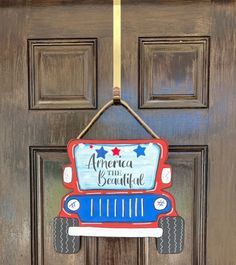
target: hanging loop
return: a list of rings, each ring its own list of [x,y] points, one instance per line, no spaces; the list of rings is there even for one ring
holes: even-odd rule
[[[160,138],[145,122],[129,105],[126,101],[122,100],[119,97],[119,105],[122,105],[125,109],[129,110],[128,111],[140,124],[153,138],[157,138],[158,139]],[[90,122],[78,136],[77,139],[79,139],[83,137],[89,130],[102,114],[109,108],[113,105],[117,105],[117,102],[116,104],[113,97],[113,100],[110,101],[105,104],[92,119]]]
[[[152,137],[159,139],[158,135],[150,128],[134,110],[130,107],[128,103],[121,99],[121,0],[113,0],[113,99],[105,104],[92,119],[82,132],[78,135],[77,140],[83,137],[98,119],[105,111],[113,105],[121,105],[128,110],[128,111],[140,124]]]
[[[113,90],[113,102],[115,105],[120,104],[121,100],[121,89],[118,87],[114,87]]]
[[[132,109],[126,101],[122,100],[121,101],[121,105],[128,110],[128,111],[140,124],[153,138],[160,139],[160,137],[152,130],[138,114]]]

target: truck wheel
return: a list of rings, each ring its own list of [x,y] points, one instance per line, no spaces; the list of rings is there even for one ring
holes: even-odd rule
[[[68,232],[69,227],[74,226],[79,226],[78,221],[77,219],[56,217],[53,221],[54,237],[54,241],[53,239],[54,244],[54,248],[56,252],[64,254],[69,254],[78,253],[78,252],[80,248],[80,237],[72,236],[69,235]]]
[[[177,254],[183,251],[184,239],[184,220],[182,217],[178,216],[176,217],[164,217],[159,220],[159,227],[163,229],[163,233],[162,237],[158,238],[157,241],[157,248],[159,253],[162,254]]]

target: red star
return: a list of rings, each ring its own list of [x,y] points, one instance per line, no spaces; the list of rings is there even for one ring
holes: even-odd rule
[[[93,147],[93,145],[90,145],[91,150]]]
[[[113,156],[117,155],[117,156],[121,155],[119,154],[120,150],[120,148],[119,150],[116,146],[113,150],[112,148]]]

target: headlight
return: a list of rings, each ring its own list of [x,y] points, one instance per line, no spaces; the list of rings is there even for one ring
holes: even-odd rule
[[[166,167],[164,168],[163,168],[161,176],[162,183],[167,184],[171,182],[171,168]]]
[[[167,205],[167,201],[163,198],[159,198],[155,200],[154,205],[155,209],[157,210],[161,210],[165,209]]]
[[[76,199],[72,199],[68,201],[67,204],[68,209],[72,211],[77,211],[80,207],[80,202]]]
[[[63,177],[63,181],[66,183],[71,183],[72,181],[72,168],[70,167],[66,167],[64,168]]]

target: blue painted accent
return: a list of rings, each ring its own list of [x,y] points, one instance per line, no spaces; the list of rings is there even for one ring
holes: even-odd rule
[[[97,154],[97,158],[102,157],[100,158],[105,158],[106,153],[108,153],[108,151],[106,151],[102,146],[100,149],[96,149]]]
[[[68,197],[66,201],[64,206],[65,210],[69,213],[77,213],[81,221],[90,223],[97,222],[113,222],[124,223],[152,222],[157,221],[158,215],[165,213],[168,213],[171,209],[171,202],[167,197],[154,194],[130,194],[132,195],[116,194],[112,195],[80,195]],[[167,205],[165,209],[161,210],[156,210],[154,207],[154,201],[159,198],[163,198],[167,201]],[[72,211],[68,208],[67,203],[72,199],[77,199],[80,203],[80,207],[77,211]],[[124,205],[124,209],[122,213],[122,203]],[[142,208],[142,200],[143,202],[143,211]],[[116,205],[116,211],[115,208],[115,203]],[[137,208],[134,206],[137,205]]]
[[[138,158],[140,156],[145,156],[145,150],[146,148],[145,147],[141,147],[139,144],[138,147],[132,151],[136,152]]]

